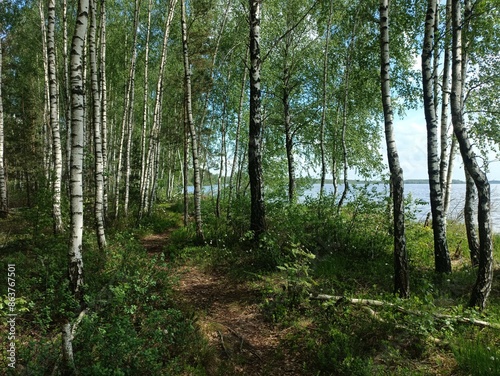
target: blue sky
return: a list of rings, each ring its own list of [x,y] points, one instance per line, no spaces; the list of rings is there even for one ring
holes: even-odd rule
[[[409,111],[404,118],[395,117],[394,126],[394,131],[399,155],[405,179],[425,179],[428,177],[427,170],[427,151],[425,117],[422,109],[418,110],[413,110]],[[461,158],[458,152],[454,164],[453,178],[456,179],[464,180],[463,166]],[[490,163],[488,176],[489,180],[500,180],[500,163],[498,160]],[[489,156],[490,161],[496,160],[496,155],[492,152]],[[386,160],[385,144],[382,151]]]

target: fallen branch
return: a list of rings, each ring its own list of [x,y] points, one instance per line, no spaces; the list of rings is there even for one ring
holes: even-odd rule
[[[248,351],[257,357],[262,361],[262,357],[257,353],[257,351],[251,343],[235,330],[230,327],[229,326],[219,322],[216,323],[220,324],[226,328],[235,336],[240,340],[240,352],[243,348],[243,344],[244,346],[245,344],[248,349]]]
[[[403,313],[415,315],[422,316],[426,313],[420,311],[408,310],[392,303],[383,301],[370,299],[364,299],[348,298],[344,296],[335,296],[323,294],[315,295],[311,294],[309,299],[313,300],[336,301],[336,304],[340,304],[344,302],[351,304],[368,306],[389,307],[394,308]],[[472,318],[435,313],[430,314],[435,318],[441,320],[450,320],[461,323],[471,324],[477,326],[491,328],[500,330],[500,324],[487,322],[483,320],[479,320]]]
[[[221,343],[222,347],[228,358],[231,358],[231,354],[230,353],[226,347],[224,341],[223,334],[218,330],[217,332],[219,336]]]

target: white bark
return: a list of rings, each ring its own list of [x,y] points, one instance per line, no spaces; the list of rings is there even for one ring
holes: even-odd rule
[[[51,176],[50,173],[52,165],[51,159],[52,147],[52,142],[50,134],[50,103],[49,80],[49,72],[47,48],[47,29],[45,21],[43,1],[39,0],[39,11],[41,26],[43,59],[44,75],[44,101],[43,122],[42,129],[43,151],[43,164],[45,176],[47,181],[50,181]]]
[[[447,273],[451,272],[451,263],[448,250],[444,212],[443,198],[440,180],[440,166],[438,150],[438,126],[436,112],[436,98],[434,94],[434,83],[437,78],[433,75],[433,44],[435,41],[434,29],[437,3],[436,0],[428,0],[422,55],[422,73],[423,85],[424,107],[427,131],[427,157],[429,181],[430,195],[434,241],[435,268],[437,272],[443,272]],[[435,55],[434,59],[438,59]]]
[[[107,95],[106,62],[106,15],[105,0],[101,0],[101,25],[100,48],[100,65],[101,81],[100,85],[101,105],[101,118],[102,140],[102,151],[103,169],[104,173],[103,178],[103,217],[106,218],[108,210],[108,177],[107,179],[108,163],[107,151],[108,147],[107,136],[108,132],[107,127]]]
[[[440,183],[443,194],[444,205],[444,209],[443,213],[445,222],[447,217],[448,205],[447,199],[450,195],[447,191],[448,187],[446,183],[447,181],[447,171],[449,167],[448,162],[448,141],[450,137],[448,124],[449,120],[449,102],[450,80],[451,50],[451,0],[447,0],[446,4],[445,37],[443,69],[442,77],[441,104],[440,145],[441,143],[440,168]]]
[[[71,102],[72,114],[70,176],[70,226],[71,234],[68,254],[69,258],[68,271],[71,292],[82,305],[83,299],[83,260],[82,256],[83,234],[83,212],[84,208],[83,201],[83,174],[84,130],[84,97],[83,64],[84,44],[87,30],[89,6],[89,0],[79,0],[77,18],[71,48]],[[63,348],[66,365],[71,368],[73,364],[71,337],[69,334],[69,342],[64,344]],[[65,324],[62,329],[64,333],[68,329]]]
[[[239,141],[242,119],[242,114],[246,87],[247,73],[246,67],[243,71],[239,100],[237,118],[237,126],[235,135],[235,139],[233,160],[231,168],[231,172],[229,180],[229,194],[228,199],[227,218],[230,219],[230,214],[232,195],[234,174],[237,169],[238,158],[239,148]],[[247,63],[248,57],[248,47],[245,53],[245,64]]]
[[[68,31],[67,8],[67,1],[63,0],[63,61],[64,87],[66,108],[65,115],[66,137],[66,148],[65,152],[66,162],[66,166],[65,177],[69,174],[70,168],[71,140],[70,134],[71,130],[71,100],[70,79],[69,66],[68,43]]]
[[[57,72],[55,41],[55,21],[56,13],[55,9],[56,5],[56,0],[48,0],[48,7],[47,42],[48,68],[49,92],[50,114],[50,123],[52,136],[53,162],[53,174],[52,178],[53,190],[53,206],[52,211],[54,223],[54,233],[57,234],[63,231],[61,208],[61,191],[62,169],[62,156],[60,132],[59,119],[59,107]]]
[[[137,43],[139,23],[140,0],[136,0],[134,20],[134,31],[133,46],[129,76],[128,93],[127,92],[128,101],[124,111],[129,112],[123,117],[127,122],[127,140],[125,162],[126,160],[125,173],[125,186],[124,209],[124,216],[128,215],[129,196],[130,190],[131,160],[131,152],[134,122],[134,115],[135,85],[135,79],[137,56]],[[125,127],[125,120],[124,125]]]
[[[3,62],[2,47],[2,40],[0,36],[0,217],[6,216],[8,213],[7,186],[6,181],[6,175],[4,149],[4,125],[3,104],[3,100],[1,88],[2,88],[2,66]]]
[[[452,52],[453,56],[452,63],[451,110],[454,132],[458,141],[464,165],[476,185],[478,196],[478,229],[480,245],[479,250],[479,265],[477,277],[469,302],[469,306],[482,309],[486,306],[486,302],[491,290],[493,278],[493,252],[490,198],[490,186],[486,175],[479,166],[469,138],[463,117],[463,106],[465,73],[463,69],[466,64],[462,49],[462,20],[459,0],[452,0],[452,15],[453,37]]]
[[[91,0],[91,20],[89,34],[90,38],[89,43],[91,78],[91,83],[93,110],[94,149],[95,159],[95,193],[94,212],[96,231],[99,248],[103,250],[106,246],[106,240],[104,226],[103,201],[104,195],[104,180],[103,157],[102,147],[101,124],[101,98],[99,84],[97,60],[96,35],[96,0]]]
[[[197,237],[200,241],[204,239],[203,230],[203,226],[201,212],[201,195],[200,172],[198,155],[197,136],[193,118],[192,107],[191,84],[191,70],[189,61],[187,33],[186,14],[184,0],[181,0],[181,15],[182,37],[183,46],[184,68],[185,75],[184,77],[185,101],[188,127],[190,131],[191,141],[191,149],[193,162],[194,178],[194,200],[195,220]]]
[[[82,251],[83,229],[83,173],[84,115],[85,109],[83,103],[84,92],[83,71],[82,63],[84,50],[83,46],[86,35],[88,20],[89,0],[79,0],[78,15],[71,48],[71,82],[72,104],[71,160],[70,191],[71,231],[71,239],[69,252],[70,260],[70,271],[69,276],[73,293],[77,295],[81,294],[83,286],[83,268]]]
[[[388,159],[391,176],[391,186],[393,193],[393,202],[394,254],[394,266],[395,270],[394,283],[395,291],[403,298],[409,298],[409,274],[408,255],[406,247],[404,216],[404,187],[403,170],[400,164],[393,129],[393,113],[390,90],[390,65],[389,42],[389,0],[380,0],[380,30],[381,34],[380,38],[381,58],[381,87],[384,116],[385,131]]]
[[[330,36],[330,32],[332,20],[333,8],[333,1],[330,1],[329,13],[328,18],[325,41],[325,49],[323,57],[323,66],[322,89],[322,108],[320,132],[320,142],[321,164],[321,176],[319,197],[321,201],[324,194],[324,189],[326,177],[326,164],[325,141],[326,113],[327,115],[327,92],[328,70],[329,42]]]
[[[145,178],[144,191],[141,198],[141,205],[139,213],[139,216],[142,216],[149,206],[149,201],[152,195],[151,188],[153,185],[154,161],[157,144],[159,141],[159,134],[161,127],[161,109],[163,94],[163,87],[164,73],[166,64],[168,41],[170,34],[170,29],[175,11],[177,0],[169,0],[169,10],[165,22],[165,30],[163,39],[162,52],[160,61],[158,78],[156,88],[156,97],[153,115],[153,123],[150,132],[149,138],[150,140],[146,159]]]
[[[140,187],[140,192],[141,202],[143,202],[145,192],[146,184],[146,164],[147,130],[149,102],[148,98],[149,96],[148,76],[149,70],[149,46],[151,23],[151,16],[152,0],[149,0],[148,7],[148,14],[147,29],[145,49],[144,70],[144,77],[143,118],[141,141],[141,164]],[[139,213],[141,213],[142,208],[139,208]]]

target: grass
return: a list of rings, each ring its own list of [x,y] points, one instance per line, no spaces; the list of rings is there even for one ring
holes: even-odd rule
[[[119,222],[108,232],[109,248],[104,252],[99,251],[91,231],[84,239],[86,295],[89,312],[80,325],[75,341],[76,359],[82,375],[162,375],[204,375],[221,374],[216,357],[199,332],[196,316],[177,303],[171,287],[176,283],[170,272],[171,265],[189,262],[222,272],[234,279],[248,281],[262,293],[261,313],[276,326],[286,330],[277,357],[289,352],[307,375],[500,375],[499,330],[435,318],[436,313],[475,318],[500,324],[500,280],[495,279],[486,311],[480,312],[465,308],[477,273],[470,265],[465,232],[461,224],[451,222],[448,227],[448,242],[453,264],[453,274],[437,276],[433,267],[432,230],[418,222],[407,225],[407,245],[410,257],[411,298],[404,302],[393,295],[392,242],[388,229],[384,203],[360,198],[338,214],[324,207],[318,216],[318,203],[310,202],[299,205],[269,204],[269,233],[258,243],[253,243],[247,231],[244,202],[234,202],[232,219],[215,218],[209,201],[204,206],[206,244],[196,244],[193,227],[181,227],[180,216],[175,205],[161,204],[152,215],[137,223]],[[16,283],[19,333],[18,368],[15,374],[40,375],[51,373],[59,362],[59,329],[61,320],[72,312],[72,300],[65,292],[67,238],[50,235],[50,218],[39,208],[20,212],[0,221],[0,263],[5,271],[8,263],[15,263],[18,276]],[[169,234],[169,244],[156,256],[147,255],[137,239],[149,233],[162,233],[176,227]],[[314,301],[309,299],[310,292],[380,300],[391,304],[373,307],[351,304],[347,301]],[[498,277],[500,237],[495,237],[496,272]],[[8,328],[2,319],[0,334],[4,337]],[[6,356],[0,354],[0,367],[5,370]],[[0,303],[2,318],[7,314],[5,303]],[[7,295],[4,283],[0,288],[0,297]]]

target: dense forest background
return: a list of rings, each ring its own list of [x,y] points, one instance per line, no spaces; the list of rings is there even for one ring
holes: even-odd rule
[[[1,1],[0,7],[0,257],[7,280],[0,289],[1,333],[9,346],[0,356],[3,371],[15,374],[150,375],[301,374],[500,374],[498,331],[500,323],[500,283],[493,277],[498,268],[498,235],[492,232],[489,156],[499,152],[500,3],[496,0],[393,1],[273,0],[138,0],[125,2],[105,0]],[[394,115],[401,117],[409,110],[422,112],[426,120],[428,181],[431,211],[425,223],[416,222],[417,201],[407,194],[394,131]],[[462,222],[448,219],[453,168],[463,167],[467,186]],[[368,184],[354,184],[350,178],[386,183],[386,192],[374,189]],[[320,185],[317,197],[302,196],[314,181]],[[452,166],[458,152],[464,165]]]

